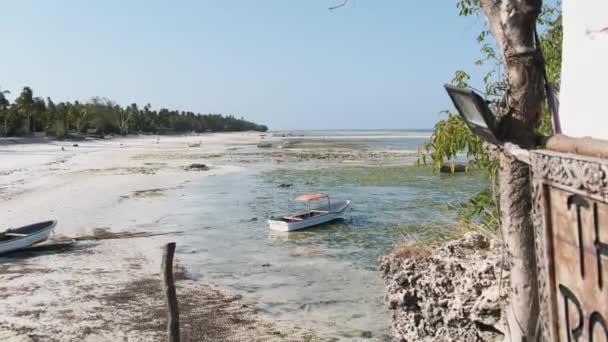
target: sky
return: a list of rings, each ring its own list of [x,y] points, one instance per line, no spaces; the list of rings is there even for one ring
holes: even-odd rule
[[[331,11],[327,7],[338,4],[343,0],[187,0],[173,1],[147,0],[57,0],[53,1],[5,0],[2,4],[2,18],[0,22],[0,88],[11,91],[13,98],[24,85],[32,87],[35,96],[50,97],[55,101],[85,101],[94,96],[106,97],[124,105],[135,103],[196,112],[232,114],[277,129],[430,129],[439,118],[438,112],[452,107],[442,87],[458,69],[470,70],[474,80],[481,77],[481,72],[476,72],[472,62],[480,56],[475,38],[483,26],[483,18],[459,17],[455,1],[367,0],[350,0],[344,7]]]

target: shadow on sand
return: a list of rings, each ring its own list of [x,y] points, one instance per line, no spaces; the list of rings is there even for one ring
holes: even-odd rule
[[[79,236],[71,238],[63,236],[58,236],[53,240],[16,251],[10,252],[0,255],[0,264],[35,257],[63,253],[82,252],[93,245],[81,242],[89,241],[94,242],[102,240],[127,239],[134,238],[141,238],[165,235],[177,235],[184,232],[179,231],[158,233],[140,232],[113,232],[106,228],[95,228],[92,235]]]
[[[0,263],[12,262],[16,260],[20,260],[39,256],[78,251],[84,250],[87,246],[71,241],[67,242],[51,242],[37,245],[11,252],[0,255]]]
[[[0,146],[12,146],[16,145],[35,144],[45,144],[50,143],[54,140],[44,137],[0,137]]]

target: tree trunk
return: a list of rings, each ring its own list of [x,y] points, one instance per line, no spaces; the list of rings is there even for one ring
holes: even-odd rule
[[[65,111],[63,114],[63,123],[64,129],[63,136],[65,139],[68,135],[68,125],[67,114]]]
[[[482,9],[487,17],[492,32],[501,51],[507,79],[508,89],[504,99],[505,111],[500,121],[498,134],[503,141],[509,141],[517,144],[524,148],[533,148],[536,142],[534,131],[541,113],[544,99],[542,62],[534,41],[534,33],[536,22],[542,6],[542,0],[481,0]],[[509,303],[506,310],[507,325],[505,341],[534,341],[539,311],[534,236],[531,218],[531,196],[529,166],[501,152],[498,157],[499,162],[498,179],[501,228],[508,252],[511,267]]]
[[[498,175],[500,216],[502,233],[505,240],[510,268],[510,293],[508,305],[506,309],[507,329],[505,336],[505,341],[533,341],[539,312],[535,251],[533,229],[530,216],[531,210],[531,191],[528,165],[504,153],[500,153]]]

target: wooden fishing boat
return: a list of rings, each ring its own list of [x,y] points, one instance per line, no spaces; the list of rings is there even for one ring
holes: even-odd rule
[[[12,228],[0,233],[0,254],[19,250],[47,240],[57,225],[57,221],[47,221],[33,224],[17,228]]]
[[[305,194],[292,198],[291,201],[307,202],[308,206],[308,210],[300,213],[290,214],[276,217],[272,217],[268,220],[269,228],[272,230],[285,232],[298,230],[315,226],[340,218],[346,210],[351,204],[350,200],[336,202],[332,203],[329,196],[325,194]],[[327,204],[311,210],[311,200],[327,199]]]

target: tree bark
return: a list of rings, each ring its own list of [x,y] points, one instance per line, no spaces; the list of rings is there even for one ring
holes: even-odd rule
[[[63,136],[65,139],[68,135],[68,125],[67,114],[65,111],[63,114],[63,123],[64,129]]]
[[[533,148],[536,144],[535,129],[541,113],[544,99],[542,61],[534,40],[535,25],[542,6],[542,0],[481,0],[481,6],[500,50],[505,67],[508,89],[504,99],[504,108],[498,129],[498,135],[504,141],[513,142],[524,148]],[[511,267],[509,304],[506,309],[507,317],[506,341],[534,341],[539,311],[534,235],[531,217],[531,202],[530,175],[528,165],[502,152],[498,156],[499,213],[502,231],[509,257]]]
[[[506,309],[507,327],[505,337],[505,341],[533,341],[538,320],[539,308],[534,237],[531,216],[531,189],[528,165],[502,152],[499,155],[499,166],[498,175],[500,216],[502,233],[505,241],[510,268],[510,289],[509,302]]]

